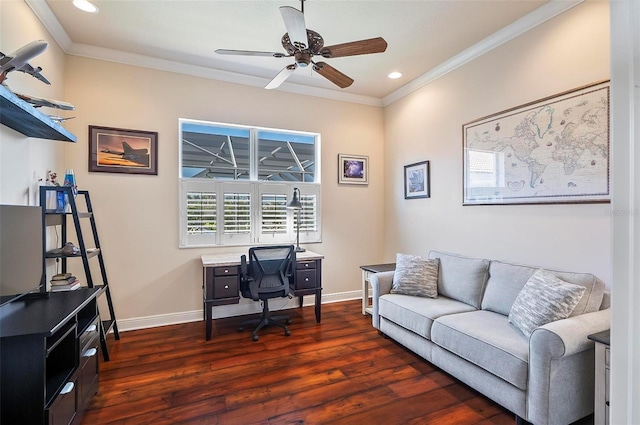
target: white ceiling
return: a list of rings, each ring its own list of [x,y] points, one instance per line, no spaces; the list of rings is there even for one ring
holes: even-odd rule
[[[331,65],[355,80],[351,87],[341,90],[309,68],[297,70],[279,89],[376,104],[400,95],[434,73],[443,72],[527,30],[573,6],[580,1],[512,0],[491,1],[481,0],[411,0],[305,0],[304,10],[307,27],[320,33],[328,45],[381,36],[389,43],[385,53],[342,58],[326,59]],[[263,87],[285,66],[293,62],[292,58],[222,56],[214,52],[217,48],[284,52],[279,40],[286,31],[279,10],[280,5],[301,8],[298,0],[231,0],[94,0],[100,10],[98,14],[88,14],[73,7],[70,0],[25,0],[67,53],[170,70]],[[400,71],[404,76],[396,81],[386,78],[391,71]]]

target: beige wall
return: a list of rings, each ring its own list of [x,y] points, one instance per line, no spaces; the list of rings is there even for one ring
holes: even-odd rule
[[[424,254],[433,249],[449,251],[487,258],[502,259],[542,266],[594,273],[606,282],[611,282],[611,230],[610,205],[598,204],[584,205],[462,206],[462,125],[478,118],[577,87],[609,78],[609,3],[597,1],[584,3],[488,53],[438,80],[385,108],[385,259],[391,261],[397,252]],[[403,165],[414,163],[423,160],[431,160],[431,199],[403,200]]]
[[[78,144],[66,148],[66,161],[74,166],[79,186],[90,191],[95,211],[118,319],[122,320],[195,311],[194,317],[201,317],[202,277],[199,255],[223,252],[223,248],[197,249],[178,249],[178,118],[186,118],[315,132],[322,133],[323,227],[322,243],[306,247],[325,255],[323,271],[323,295],[328,299],[353,290],[351,297],[360,296],[360,266],[381,259],[383,218],[381,206],[383,202],[383,116],[380,108],[273,91],[102,61],[70,56],[67,60],[66,80],[68,100],[77,106],[78,117],[67,126],[78,136]],[[88,124],[159,132],[158,176],[149,176],[87,172],[88,142]],[[337,185],[337,153],[369,155],[371,169],[370,184],[365,187]],[[218,308],[213,317],[220,317],[225,308]]]

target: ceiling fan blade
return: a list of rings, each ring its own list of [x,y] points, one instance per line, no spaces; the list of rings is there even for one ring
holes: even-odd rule
[[[387,42],[381,37],[351,42],[325,47],[320,50],[320,55],[326,58],[332,58],[367,54],[384,52],[387,47]]]
[[[218,49],[214,51],[219,54],[226,55],[252,56],[256,56],[271,57],[281,58],[287,56],[283,53],[273,52],[264,52],[256,51],[238,50]]]
[[[274,89],[278,87],[294,72],[297,67],[296,63],[289,65],[282,69],[268,84],[264,89]]]
[[[303,50],[309,46],[305,21],[303,12],[290,6],[284,6],[279,8],[282,16],[291,42],[296,48]]]
[[[331,66],[324,62],[318,62],[314,64],[313,70],[318,73],[336,85],[341,88],[345,88],[349,86],[355,81],[349,77]]]

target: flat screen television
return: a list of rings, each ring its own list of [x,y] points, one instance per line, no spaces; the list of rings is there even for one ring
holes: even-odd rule
[[[43,219],[41,207],[33,206],[9,205],[0,205],[0,306],[8,303],[31,292],[39,292],[43,287],[44,283]]]

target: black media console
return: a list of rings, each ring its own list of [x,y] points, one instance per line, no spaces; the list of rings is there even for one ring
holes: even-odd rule
[[[80,423],[82,416],[98,389],[99,318],[96,299],[103,287],[83,288],[72,291],[57,292],[36,298],[21,299],[0,308],[0,421],[3,425],[20,424],[68,425]]]

